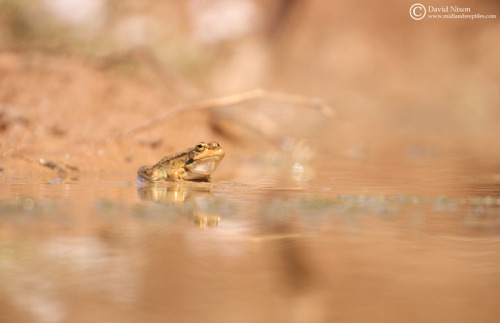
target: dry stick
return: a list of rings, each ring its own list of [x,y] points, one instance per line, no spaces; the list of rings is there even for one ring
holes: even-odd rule
[[[260,89],[256,89],[251,91],[243,92],[238,94],[226,96],[214,99],[205,100],[192,103],[178,105],[161,115],[145,122],[126,131],[123,135],[124,139],[130,137],[139,132],[152,127],[162,122],[179,114],[195,110],[205,110],[220,106],[229,106],[256,99],[265,98],[280,102],[288,102],[288,103],[300,106],[309,106],[319,110],[319,112],[331,118],[334,114],[334,110],[319,99],[287,94],[272,92]]]

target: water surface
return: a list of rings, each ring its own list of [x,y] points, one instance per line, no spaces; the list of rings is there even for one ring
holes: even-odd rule
[[[161,183],[156,185],[140,184],[121,174],[114,179],[89,180],[24,181],[3,183],[0,207],[0,317],[2,322],[109,322],[196,322],[329,322],[390,321],[427,322],[495,322],[499,320],[500,278],[500,200],[496,184],[462,181],[469,174],[444,174],[450,181],[442,178],[416,183],[408,181],[377,180],[375,175],[364,180],[341,168],[325,177],[306,182],[282,181],[276,187],[264,181],[256,185],[225,181],[196,184]],[[418,194],[418,192],[432,192],[448,185],[448,195]]]

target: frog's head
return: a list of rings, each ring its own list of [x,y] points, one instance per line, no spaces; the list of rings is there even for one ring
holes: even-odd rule
[[[211,141],[207,143],[203,142],[199,142],[192,150],[192,157],[189,161],[185,166],[185,167],[189,172],[207,176],[214,172],[220,162],[224,156],[225,152],[220,146],[218,142],[214,141]]]

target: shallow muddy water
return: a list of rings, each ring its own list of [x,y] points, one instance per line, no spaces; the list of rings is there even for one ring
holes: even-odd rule
[[[492,182],[467,184],[471,173],[449,174],[420,183],[411,179],[396,181],[358,176],[359,172],[338,166],[326,177],[302,183],[287,181],[251,185],[225,181],[213,183],[163,183],[152,185],[131,181],[127,174],[99,180],[12,181],[3,183],[0,207],[0,290],[1,322],[332,322],[388,322],[497,322],[500,318],[500,253],[500,195]],[[449,187],[448,195],[418,194]]]

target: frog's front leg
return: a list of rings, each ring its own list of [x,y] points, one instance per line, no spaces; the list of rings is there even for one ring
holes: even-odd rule
[[[183,177],[187,175],[186,170],[182,168],[178,168],[176,169],[170,170],[168,173],[168,177],[170,180],[177,181],[184,181]]]

